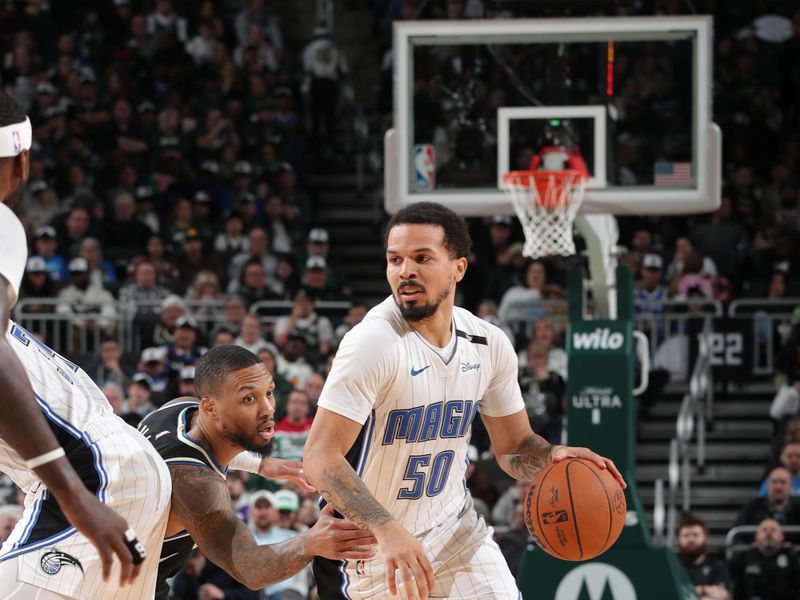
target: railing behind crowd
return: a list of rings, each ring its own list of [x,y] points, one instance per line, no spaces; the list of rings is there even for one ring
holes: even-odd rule
[[[28,298],[20,301],[14,309],[14,320],[29,331],[40,333],[51,347],[62,353],[89,354],[98,350],[103,339],[111,338],[117,340],[123,350],[129,352],[138,352],[143,344],[140,333],[146,323],[157,324],[161,305],[161,300],[141,301],[131,306],[119,301],[107,302],[71,302],[50,298]],[[208,337],[227,320],[224,308],[225,300],[183,300],[186,313],[196,321],[199,330]],[[248,312],[258,315],[263,325],[270,326],[282,316],[290,314],[292,306],[291,301],[262,301],[252,304]],[[351,305],[349,301],[320,301],[315,304],[315,312],[331,319],[334,327],[343,319]]]

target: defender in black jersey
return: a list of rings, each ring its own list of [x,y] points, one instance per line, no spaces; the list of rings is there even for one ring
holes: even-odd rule
[[[301,476],[281,461],[266,458],[272,446],[274,419],[273,381],[270,374],[257,355],[237,346],[221,346],[209,350],[196,364],[195,385],[199,398],[179,398],[148,415],[138,427],[168,464],[173,483],[172,503],[159,569],[156,599],[165,599],[169,590],[165,580],[179,569],[195,545],[213,562],[251,589],[259,589],[298,573],[315,555],[337,560],[364,560],[374,556],[369,547],[376,539],[348,521],[334,518],[330,508],[325,510],[317,523],[305,533],[279,544],[259,546],[250,531],[233,510],[225,479],[228,466],[250,470],[266,476],[297,479]],[[265,458],[254,458],[253,453]]]

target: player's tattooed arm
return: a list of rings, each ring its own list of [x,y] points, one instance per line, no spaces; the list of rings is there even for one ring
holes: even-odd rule
[[[393,520],[391,514],[374,498],[372,494],[343,456],[339,455],[329,461],[320,474],[320,494],[340,512],[359,528],[374,532],[379,528]]]
[[[230,497],[224,480],[208,467],[181,466],[170,466],[173,483],[171,511],[181,522],[200,549],[208,558],[250,589],[257,590],[269,584],[279,582],[299,572],[311,559],[306,550],[306,535],[302,534],[286,541],[272,545],[258,545],[251,532],[233,510]]]
[[[552,454],[554,447],[539,435],[532,433],[524,438],[511,453],[498,456],[497,460],[505,471],[518,480],[529,481],[533,479],[538,472],[552,462]]]

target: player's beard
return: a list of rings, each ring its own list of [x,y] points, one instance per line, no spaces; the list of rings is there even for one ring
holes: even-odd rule
[[[443,301],[450,295],[450,286],[446,287],[435,301],[422,304],[412,304],[403,302],[399,296],[403,288],[410,287],[424,291],[426,289],[412,280],[402,280],[398,286],[397,291],[397,301],[402,317],[409,322],[417,322],[428,318],[434,315]]]
[[[226,440],[233,444],[247,451],[255,453],[263,457],[267,457],[271,454],[274,438],[268,441],[265,441],[260,444],[254,440],[255,434],[248,434],[242,427],[230,428],[223,423],[222,426],[222,433]]]

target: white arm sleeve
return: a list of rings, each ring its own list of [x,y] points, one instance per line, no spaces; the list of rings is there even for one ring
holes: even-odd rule
[[[234,457],[228,465],[229,469],[243,471],[254,474],[258,474],[262,458],[261,456],[251,452],[245,451]]]
[[[490,324],[490,329],[487,333],[487,342],[489,346],[492,374],[489,385],[480,404],[480,413],[491,417],[501,417],[510,415],[524,409],[524,403],[518,381],[518,359],[510,342],[500,329]]]
[[[377,320],[364,322],[345,335],[334,359],[331,371],[322,391],[317,405],[364,425],[370,415],[382,388],[392,374],[389,357],[393,348],[393,338],[385,324]]]
[[[0,203],[0,275],[6,280],[8,287],[9,300],[11,305],[15,304],[18,299],[19,291],[27,260],[27,244],[26,235],[22,224],[13,212],[4,204]]]

